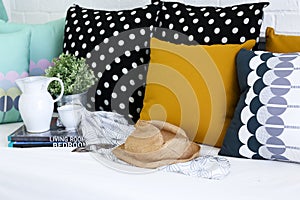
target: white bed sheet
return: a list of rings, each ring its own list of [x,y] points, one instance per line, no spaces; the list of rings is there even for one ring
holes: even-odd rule
[[[300,188],[300,165],[288,163],[269,161],[240,159],[227,157],[231,163],[231,171],[229,175],[222,180],[213,180],[191,177],[179,174],[156,171],[156,172],[137,174],[121,172],[113,169],[104,165],[98,161],[89,153],[73,153],[70,148],[30,148],[24,149],[0,147],[0,200],[7,200],[14,199],[35,200],[70,199],[74,200],[79,199],[95,199],[114,200],[112,199],[133,200],[137,199],[150,200],[170,199],[174,200],[191,198],[208,199],[238,200],[269,199],[275,200],[290,199],[298,199]],[[219,149],[203,146],[201,153],[215,155]],[[3,134],[2,129],[4,128],[0,127],[0,133]]]

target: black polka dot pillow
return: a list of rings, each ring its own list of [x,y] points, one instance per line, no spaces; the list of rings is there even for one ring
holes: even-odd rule
[[[66,20],[64,44],[64,52],[74,54],[79,57],[85,57],[99,79],[98,84],[89,89],[87,106],[92,110],[114,111],[128,117],[129,121],[134,122],[139,119],[139,114],[143,104],[146,74],[150,56],[149,48],[150,38],[155,27],[158,13],[160,6],[158,2],[146,6],[129,10],[111,11],[98,10],[83,8],[77,5],[72,6],[68,10]]]
[[[256,39],[258,42],[263,15],[263,10],[269,3],[265,2],[261,3],[244,4],[227,7],[200,7],[188,5],[176,2],[163,2],[162,8],[159,14],[159,18],[158,19],[160,28],[156,31],[155,36],[157,38],[175,43],[194,44],[196,43],[201,44],[238,44],[250,39]]]

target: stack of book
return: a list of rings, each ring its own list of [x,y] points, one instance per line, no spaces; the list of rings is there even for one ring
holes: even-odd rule
[[[8,136],[8,142],[9,140],[8,146],[11,147],[19,147],[23,148],[28,147],[75,147],[73,148],[79,147],[83,147],[85,146],[84,137],[80,136],[77,130],[67,130],[66,131],[64,127],[58,127],[56,123],[57,119],[56,117],[52,119],[50,129],[49,131],[38,133],[30,133],[26,131],[26,129],[25,125],[22,126]]]

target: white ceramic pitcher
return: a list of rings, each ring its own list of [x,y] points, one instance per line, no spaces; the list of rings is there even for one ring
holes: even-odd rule
[[[16,80],[16,83],[22,92],[19,101],[19,111],[28,132],[36,133],[37,132],[44,132],[49,130],[54,107],[54,103],[59,100],[62,96],[64,92],[64,88],[62,80],[58,78],[54,77],[49,78],[44,76],[31,76],[33,77],[28,77]],[[48,85],[53,81],[58,81],[61,86],[61,92],[59,96],[54,100],[48,91]]]

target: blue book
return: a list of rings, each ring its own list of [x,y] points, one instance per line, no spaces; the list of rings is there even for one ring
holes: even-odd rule
[[[84,147],[85,145],[85,143],[83,142],[21,142],[16,141],[12,142],[9,142],[8,147],[28,148],[31,147],[73,147],[71,148]]]

